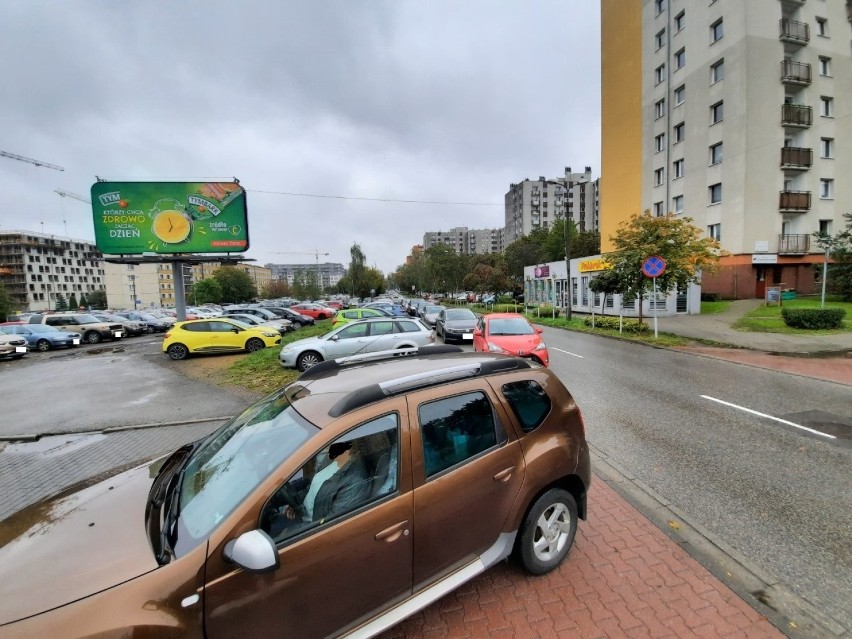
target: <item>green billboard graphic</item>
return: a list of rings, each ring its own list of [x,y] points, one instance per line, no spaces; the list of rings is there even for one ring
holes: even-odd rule
[[[229,253],[246,251],[249,247],[245,190],[236,182],[96,182],[91,189],[96,247],[104,254],[122,254]]]

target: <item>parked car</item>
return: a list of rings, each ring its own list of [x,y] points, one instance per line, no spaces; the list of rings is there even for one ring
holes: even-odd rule
[[[390,317],[391,315],[385,311],[375,308],[371,308],[363,307],[365,308],[345,309],[338,312],[334,319],[333,328],[336,328],[341,325],[352,321],[372,317]]]
[[[362,308],[376,308],[384,311],[391,316],[401,317],[407,315],[406,311],[398,304],[385,301],[387,302],[370,302],[362,305]]]
[[[288,320],[280,319],[268,320],[249,313],[232,313],[225,316],[230,319],[235,319],[251,326],[264,326],[277,331],[283,336],[287,332],[295,330],[295,326]]]
[[[223,310],[223,316],[228,317],[234,315],[252,315],[264,321],[284,321],[284,318],[281,317],[270,308],[255,306],[232,306]]]
[[[15,334],[10,334],[0,331],[0,358],[20,359],[28,353],[27,341],[23,336]]]
[[[45,325],[14,323],[0,324],[0,332],[12,335],[17,335],[26,340],[28,348],[43,352],[57,347],[72,347],[80,344],[82,337],[81,333],[63,331],[53,326]]]
[[[105,322],[118,323],[122,325],[125,336],[139,336],[146,332],[144,325],[121,315],[102,312],[92,312],[91,314],[96,318]]]
[[[291,306],[291,309],[299,313],[314,318],[316,321],[333,317],[335,313],[334,309],[310,303],[303,303]]]
[[[281,343],[281,337],[278,331],[266,328],[256,327],[226,317],[178,322],[165,333],[162,349],[172,360],[183,360],[191,354],[245,351],[252,352]]]
[[[316,320],[312,317],[301,314],[287,307],[264,307],[265,309],[270,311],[279,317],[290,321],[299,326],[314,325]]]
[[[307,338],[287,344],[282,348],[279,358],[281,365],[286,368],[297,368],[304,371],[322,361],[371,352],[425,346],[434,343],[434,333],[418,320],[406,318],[368,318],[346,324],[321,336]]]
[[[473,335],[477,320],[477,316],[473,312],[466,308],[444,308],[438,315],[435,326],[436,336],[443,339],[445,343],[452,341],[457,341],[461,342],[468,341],[472,343]]]
[[[442,310],[445,310],[445,306],[441,305],[425,304],[420,311],[420,317],[429,327],[435,327],[438,316]]]
[[[556,569],[570,552],[580,519],[587,519],[587,494],[592,477],[582,412],[560,380],[546,368],[530,368],[526,361],[491,353],[447,353],[441,345],[408,355],[349,365],[327,362],[252,406],[207,437],[160,458],[76,491],[68,491],[12,515],[3,522],[8,533],[0,552],[0,581],[14,585],[0,601],[0,621],[5,635],[35,637],[154,636],[327,637],[358,629],[360,636],[375,636],[509,557],[533,575]]]
[[[116,314],[137,322],[141,324],[147,333],[164,332],[174,324],[175,318],[168,316],[158,316],[153,313],[133,311],[119,311]]]
[[[105,339],[114,340],[120,339],[124,334],[124,326],[120,323],[102,321],[90,314],[84,313],[60,313],[56,314],[34,314],[29,319],[29,324],[44,324],[56,327],[62,330],[81,333],[83,341],[92,344],[97,344]]]
[[[549,354],[546,345],[541,336],[541,329],[532,326],[524,316],[516,313],[494,313],[481,316],[474,331],[473,342],[475,351],[503,353],[531,359],[545,367],[549,365]]]
[[[410,301],[407,309],[407,313],[411,316],[418,317],[420,309],[426,305],[426,301],[422,299],[414,299]]]

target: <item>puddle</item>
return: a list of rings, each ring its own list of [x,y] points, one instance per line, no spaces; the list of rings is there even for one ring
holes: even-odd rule
[[[59,457],[79,450],[105,439],[107,436],[101,433],[92,434],[74,434],[42,437],[36,442],[21,442],[8,444],[2,451],[6,454],[40,454],[46,457]]]

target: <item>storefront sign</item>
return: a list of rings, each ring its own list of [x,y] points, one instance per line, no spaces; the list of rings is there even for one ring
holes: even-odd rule
[[[543,265],[541,266],[536,266],[534,270],[534,278],[545,278],[550,276],[550,265]]]
[[[612,265],[604,259],[594,259],[592,260],[584,260],[579,263],[579,271],[580,273],[599,271],[611,269]]]
[[[777,264],[778,260],[778,254],[752,254],[752,264]]]

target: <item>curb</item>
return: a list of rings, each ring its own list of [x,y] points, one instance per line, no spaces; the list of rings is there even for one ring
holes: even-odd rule
[[[196,418],[198,419],[163,422],[156,422],[87,430],[48,432],[33,434],[22,434],[0,435],[0,442],[12,443],[17,442],[35,442],[44,437],[67,436],[97,434],[108,434],[161,427],[170,427],[212,422],[222,422],[234,416],[218,416],[220,417]]]

